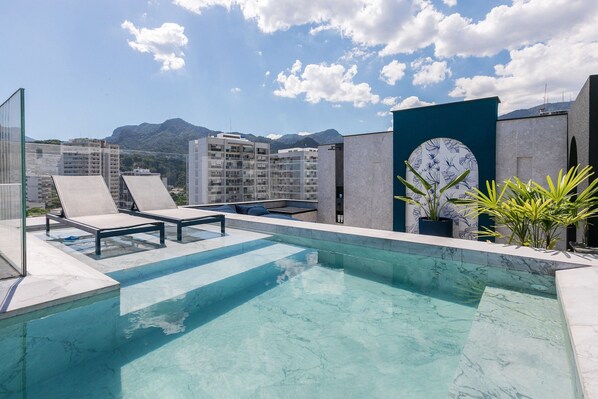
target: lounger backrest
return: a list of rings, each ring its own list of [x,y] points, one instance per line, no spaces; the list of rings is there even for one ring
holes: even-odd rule
[[[158,175],[151,175],[149,176],[122,176],[130,194],[138,210],[142,212],[155,210],[172,209],[176,209],[177,205],[172,198]]]
[[[99,176],[52,176],[55,187],[62,206],[64,217],[71,218],[82,216],[86,216],[110,214],[117,214],[118,210],[103,177]]]

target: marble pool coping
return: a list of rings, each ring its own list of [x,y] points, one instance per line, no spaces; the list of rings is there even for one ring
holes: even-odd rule
[[[445,259],[457,262],[469,263],[540,274],[554,275],[557,270],[594,266],[598,265],[598,256],[557,251],[541,250],[525,247],[487,242],[429,236],[363,228],[288,220],[268,219],[261,217],[236,214],[226,214],[226,226],[272,234],[291,235],[309,239],[329,241],[391,251]]]
[[[556,271],[556,282],[557,294],[567,328],[580,386],[585,399],[598,398],[598,265],[593,267]]]
[[[44,241],[27,232],[27,276],[9,279],[0,281],[0,320],[47,308],[72,302],[107,292],[119,290],[120,286],[118,282]]]

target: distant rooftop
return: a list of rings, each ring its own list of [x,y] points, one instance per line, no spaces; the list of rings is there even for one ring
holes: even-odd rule
[[[278,153],[282,153],[299,152],[316,152],[319,150],[316,148],[304,148],[296,147],[294,148],[282,149],[278,151]]]
[[[226,133],[218,133],[216,137],[218,138],[225,139],[232,139],[248,141],[250,141],[242,137],[238,134]]]

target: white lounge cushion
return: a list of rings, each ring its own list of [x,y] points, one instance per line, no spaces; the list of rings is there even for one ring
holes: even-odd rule
[[[122,176],[130,194],[139,211],[144,212],[152,210],[177,209],[177,205],[172,198],[158,175],[152,175],[148,176]]]
[[[73,218],[81,216],[100,215],[118,214],[118,210],[107,186],[102,176],[57,176],[52,176],[63,210],[64,216],[68,218]]]
[[[70,218],[72,220],[100,230],[126,228],[158,223],[158,221],[156,220],[120,213],[115,214],[86,216]]]
[[[145,212],[145,213],[158,216],[181,220],[191,220],[211,216],[217,216],[217,215],[199,210],[194,209],[182,208],[173,209],[155,210]]]

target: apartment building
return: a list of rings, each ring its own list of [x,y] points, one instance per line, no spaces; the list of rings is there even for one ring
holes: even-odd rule
[[[74,139],[62,144],[61,148],[62,154],[59,170],[60,175],[75,176],[102,175],[109,189],[114,200],[118,203],[120,186],[119,179],[120,150],[118,145],[110,144],[103,140],[79,138]]]
[[[317,172],[318,150],[314,148],[292,148],[290,149],[281,150],[276,154],[271,154],[270,159],[271,193],[270,199],[317,200]]]
[[[25,143],[25,150],[26,182],[26,203],[28,208],[36,207],[39,208],[45,208],[49,207],[52,200],[53,188],[51,175],[59,174],[59,165],[62,158],[61,145],[51,144]]]
[[[49,207],[52,199],[52,183],[51,176],[47,175],[26,175],[26,203],[28,208],[36,207],[39,208],[45,208]]]
[[[221,133],[214,137],[207,137],[189,142],[188,181],[188,198],[189,204],[194,204],[264,200],[269,199],[270,189],[269,162],[270,148],[268,143],[254,143],[236,134]]]

